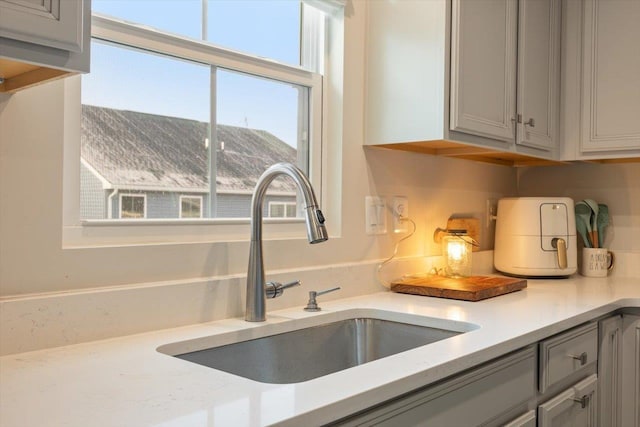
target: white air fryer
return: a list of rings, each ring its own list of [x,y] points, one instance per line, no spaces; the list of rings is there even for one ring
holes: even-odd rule
[[[577,272],[576,232],[573,199],[564,197],[518,197],[499,199],[496,225],[494,263],[496,269],[507,274],[526,277],[565,277]]]

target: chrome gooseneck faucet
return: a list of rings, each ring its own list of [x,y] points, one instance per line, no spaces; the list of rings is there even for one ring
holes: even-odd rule
[[[324,224],[325,219],[318,205],[312,186],[308,179],[300,169],[289,163],[277,163],[266,170],[259,179],[254,190],[251,205],[251,237],[247,279],[247,288],[245,321],[260,322],[266,320],[266,304],[267,292],[271,298],[279,296],[285,288],[301,284],[298,281],[283,285],[276,283],[265,283],[265,278],[262,243],[262,212],[264,196],[269,185],[277,175],[286,175],[292,178],[302,195],[304,206],[308,241],[313,244],[325,241],[329,238]]]

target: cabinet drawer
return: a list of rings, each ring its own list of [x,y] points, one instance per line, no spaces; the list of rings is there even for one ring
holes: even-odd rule
[[[543,394],[548,388],[597,361],[598,336],[597,323],[591,323],[571,330],[555,336],[540,342],[539,375],[539,389]]]
[[[568,426],[597,427],[597,375],[594,374],[572,386],[538,407],[538,427]]]
[[[348,419],[340,421],[333,425],[346,426],[421,426],[438,427],[484,425],[504,425],[504,419],[514,408],[525,403],[535,395],[535,347],[530,347],[492,362],[437,385],[415,392]]]

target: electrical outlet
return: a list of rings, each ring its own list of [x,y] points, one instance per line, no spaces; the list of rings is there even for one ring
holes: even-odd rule
[[[386,215],[386,204],[384,198],[372,196],[365,196],[365,232],[369,235],[387,234]]]
[[[408,198],[404,196],[397,196],[393,198],[392,212],[393,218],[393,229],[394,233],[403,233],[408,231],[408,221],[402,221],[399,217],[408,217],[408,208],[409,210],[408,202]]]
[[[497,203],[496,199],[491,198],[486,200],[486,209],[485,218],[486,228],[490,228],[492,224],[492,222],[496,220],[497,212]]]

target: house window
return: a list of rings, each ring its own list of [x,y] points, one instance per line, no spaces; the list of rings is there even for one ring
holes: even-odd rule
[[[146,195],[122,194],[120,196],[120,212],[119,217],[123,219],[129,219],[146,218]]]
[[[220,0],[185,1],[129,2],[93,0],[91,73],[82,76],[82,106],[80,212],[90,212],[85,219],[95,218],[103,211],[110,218],[110,209],[92,212],[82,202],[102,198],[107,206],[116,194],[128,191],[154,195],[153,206],[146,206],[148,218],[231,218],[248,216],[252,192],[260,175],[272,164],[285,161],[297,164],[308,176],[319,194],[322,111],[322,77],[325,15],[298,0],[264,0],[260,1]],[[268,191],[273,194],[295,194],[294,183],[287,179],[276,179]],[[201,193],[198,204],[185,209],[182,197],[176,213],[175,193]],[[286,208],[281,217],[296,217],[289,214]]]
[[[203,198],[200,196],[180,196],[180,218],[202,218],[202,204]]]
[[[297,216],[297,204],[294,202],[281,202],[273,201],[268,204],[269,213],[269,217],[286,218],[291,218]]]
[[[159,29],[160,31],[208,41],[216,45],[294,65],[300,65],[301,2],[297,0],[186,0],[135,1],[92,0],[92,11]],[[247,37],[248,34],[259,34],[259,41],[254,37]]]

